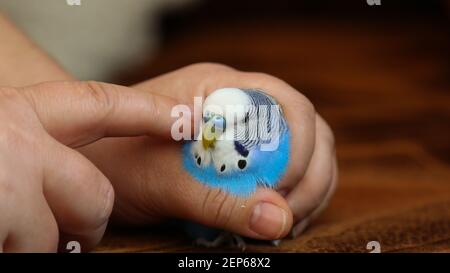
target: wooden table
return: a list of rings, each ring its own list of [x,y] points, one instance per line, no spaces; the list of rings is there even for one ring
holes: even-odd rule
[[[450,252],[450,110],[449,35],[443,25],[418,21],[401,23],[357,23],[320,20],[278,20],[258,22],[244,20],[197,25],[166,40],[160,53],[130,75],[123,76],[118,83],[132,83],[194,62],[211,61],[224,63],[245,70],[263,71],[282,78],[307,95],[335,131],[340,173],[340,184],[328,210],[303,234],[296,239],[286,239],[278,248],[262,244],[250,244],[247,251],[302,252],[367,252],[366,243],[373,240],[380,241],[382,252]],[[205,251],[195,248],[178,230],[153,229],[109,230],[97,251],[103,252],[180,251]]]

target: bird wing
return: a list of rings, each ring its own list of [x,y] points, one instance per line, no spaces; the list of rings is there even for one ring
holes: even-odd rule
[[[237,152],[243,156],[246,156],[250,150],[261,144],[269,142],[275,137],[280,137],[287,129],[287,124],[282,111],[281,107],[274,98],[257,89],[242,89],[249,97],[251,102],[251,106],[246,114],[246,124],[237,128],[235,131],[235,148]]]

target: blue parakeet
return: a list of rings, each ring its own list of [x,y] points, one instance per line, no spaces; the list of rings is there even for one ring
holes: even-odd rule
[[[290,142],[290,133],[281,107],[274,98],[257,89],[223,88],[212,92],[204,101],[202,112],[202,122],[197,139],[186,143],[183,147],[183,165],[193,178],[210,187],[218,188],[230,194],[242,197],[246,197],[252,194],[259,186],[274,188],[286,172],[289,160]],[[188,230],[191,235],[209,241],[214,237],[214,232],[190,224]]]

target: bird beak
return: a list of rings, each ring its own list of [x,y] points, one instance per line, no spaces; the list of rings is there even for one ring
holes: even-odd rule
[[[202,144],[205,150],[209,149],[210,148],[214,148],[214,145],[216,141],[216,137],[214,125],[211,121],[211,120],[206,123],[203,124],[202,131]]]
[[[223,133],[225,124],[224,123],[224,118],[221,116],[217,115],[207,121],[207,122],[203,123],[202,132],[202,143],[205,150],[209,149],[210,148],[214,148],[214,145],[217,140],[221,135]]]

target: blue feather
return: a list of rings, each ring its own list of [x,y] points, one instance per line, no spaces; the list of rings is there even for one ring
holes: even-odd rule
[[[185,168],[190,174],[194,178],[204,184],[211,187],[218,188],[228,193],[242,197],[247,197],[257,190],[257,186],[275,187],[285,173],[289,162],[290,144],[290,132],[287,128],[280,138],[278,149],[271,151],[262,151],[257,146],[248,154],[248,166],[244,171],[236,170],[223,174],[218,174],[213,165],[213,164],[203,168],[199,168],[195,163],[191,151],[191,146],[194,142],[187,142],[183,147],[183,163]]]

